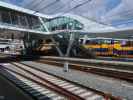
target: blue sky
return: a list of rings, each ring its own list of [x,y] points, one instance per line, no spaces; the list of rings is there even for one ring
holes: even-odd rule
[[[133,5],[133,0],[121,0],[117,6],[110,11],[104,16],[103,15],[103,19],[105,22],[109,22],[116,26],[117,24],[117,26],[123,24],[122,26],[126,27],[124,26],[130,27],[128,26],[133,26],[133,7],[132,3]],[[111,0],[113,1],[115,0]]]
[[[114,8],[120,4],[121,0],[107,0],[105,1],[106,3],[106,10],[109,11]]]
[[[15,4],[21,4],[22,1],[23,3],[23,0],[13,0],[11,1]]]
[[[131,26],[133,22],[130,22],[130,20],[133,20],[133,12],[128,16],[124,16],[123,14],[119,15],[119,11],[120,12],[126,13],[126,9],[127,10],[133,9],[132,3],[133,5],[133,0],[92,0],[91,2],[84,5],[85,6],[80,7],[71,13],[78,14],[91,18],[95,18],[93,19],[99,20],[105,23],[108,23],[114,25],[125,24],[129,24],[129,21]],[[59,11],[64,11],[71,7],[65,5],[72,0],[61,0],[56,4],[48,8],[43,11],[41,11],[42,13],[49,14],[50,11],[57,13],[61,12]],[[14,4],[23,6],[23,7],[33,0],[4,0],[3,0]],[[43,0],[46,2],[44,2],[40,5],[35,7],[34,8],[32,4],[27,6],[26,7],[27,8],[35,10],[45,6],[46,5],[55,0]],[[85,1],[86,0],[74,0],[71,4],[72,7],[76,5],[77,3]],[[56,11],[52,10],[61,6],[64,5],[64,6],[65,7],[60,10]],[[35,1],[34,4],[35,4],[42,0],[34,0]]]
[[[24,1],[22,0],[2,0],[0,1],[4,1],[12,3],[12,4],[21,5],[21,3]]]

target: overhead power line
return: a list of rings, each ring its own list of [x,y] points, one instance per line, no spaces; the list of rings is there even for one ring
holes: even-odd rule
[[[76,9],[92,1],[93,0],[88,0],[86,1],[81,3],[70,9],[66,11],[59,15],[60,16],[61,16],[74,10],[75,9]],[[113,26],[99,21],[91,19],[84,17],[85,18],[88,20],[90,20],[97,23],[104,25],[106,25],[112,27],[113,27]],[[71,0],[73,1],[75,0]],[[83,17],[82,15],[81,17]]]
[[[125,17],[132,16],[133,16],[133,9],[128,10],[117,13],[113,14],[109,16],[107,16],[111,18],[110,20],[114,20],[116,19],[111,19],[114,17],[120,17],[127,16]]]
[[[59,17],[74,10],[75,9],[76,9],[88,3],[89,2],[93,1],[92,0],[88,0],[86,1],[81,3],[70,9],[64,12],[57,17]],[[39,12],[44,9],[50,6],[51,6],[61,0],[57,0],[45,6],[40,9],[39,9],[35,12]],[[91,20],[100,24],[104,25],[111,26],[111,25],[101,22],[87,18],[85,19]],[[72,0],[70,3],[73,1],[75,0]],[[62,8],[61,6],[60,9]],[[59,8],[58,7],[58,9],[59,9]]]
[[[46,1],[47,0],[40,0],[40,1],[36,3],[36,4],[32,6],[33,9],[39,7],[37,6],[41,6],[39,5]]]
[[[75,9],[76,9],[84,5],[84,4],[88,4],[87,3],[92,1],[93,0],[88,0],[84,2],[80,4],[79,4],[72,8],[64,12],[63,12],[62,16],[63,15],[70,12]]]
[[[92,1],[92,0],[88,0],[82,3],[77,5],[76,6],[62,13],[62,14],[58,15],[61,16],[66,14],[72,11],[75,9],[79,8],[80,7]],[[88,19],[89,20],[96,22],[96,23],[102,24],[102,25],[107,25],[107,26],[114,27],[111,25],[96,20],[93,20],[85,17],[84,18]],[[83,16],[82,17],[83,17]]]
[[[53,10],[55,11],[50,12],[50,14],[54,14],[53,13],[66,7],[66,5],[64,5],[56,9]],[[69,2],[65,3],[70,5],[71,3],[72,2],[75,0],[71,0],[71,1],[67,1]]]
[[[133,20],[133,11],[132,10],[127,10],[127,12],[124,11],[124,12],[121,12],[114,15],[109,16],[110,18],[112,18],[112,17],[117,17],[118,16],[118,17],[122,17],[120,19],[116,19],[116,18],[110,19],[111,23],[112,21],[117,21],[117,22],[114,22],[115,24],[112,25],[122,25],[122,24],[127,24],[130,23],[132,19]],[[128,17],[128,16],[130,16]],[[125,16],[125,17],[124,17]],[[118,22],[119,21],[119,22]]]
[[[114,14],[112,16],[118,15],[122,15],[128,13],[133,12],[133,9],[129,9],[129,10],[122,11]]]
[[[37,12],[39,12],[46,9],[47,8],[54,5],[56,3],[60,1],[61,0],[55,0],[55,1],[49,4],[48,4],[45,6],[39,9],[37,9]]]
[[[35,2],[35,0],[32,0],[32,1],[26,4],[25,7],[29,7],[30,4],[30,6],[33,5]]]
[[[112,17],[117,16],[121,16],[119,15],[123,16],[121,15],[127,16],[131,16],[131,13],[133,13],[133,9],[131,9],[129,10],[123,11],[116,14],[112,15]],[[80,4],[79,4],[72,8],[62,13],[60,16],[70,12],[73,10],[78,8],[91,1],[93,0],[88,0],[84,2]],[[38,7],[41,3],[42,5],[42,2],[46,1],[45,0],[41,0],[40,2],[35,3],[35,1],[33,0],[31,2],[26,5],[28,6],[32,4],[34,9],[34,7]],[[48,7],[53,5],[59,1],[61,0],[57,0],[53,2],[37,10],[37,12],[41,12],[39,11],[43,10]],[[116,24],[114,25],[126,24],[130,23],[128,22],[130,21],[126,22],[119,22]],[[91,20],[97,22],[104,25],[109,25],[103,22],[100,22],[95,20]],[[53,12],[61,9],[62,8],[66,7],[64,6],[62,7],[60,7],[54,10]],[[75,0],[71,0],[70,3],[73,1]],[[124,19],[125,20],[120,20],[122,21],[126,20]],[[88,19],[90,20],[89,17]]]
[[[112,25],[116,25],[114,26],[119,25],[129,24],[133,23],[133,19],[128,20],[119,22],[121,21],[117,22],[116,22]]]
[[[99,21],[98,21],[94,19],[89,18],[84,16],[82,16],[84,18],[92,21],[100,24],[105,25],[112,27],[112,25]],[[78,15],[80,16],[82,15]]]

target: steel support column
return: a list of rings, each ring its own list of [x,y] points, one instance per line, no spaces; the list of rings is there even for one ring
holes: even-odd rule
[[[45,24],[41,17],[39,17],[39,19],[46,31],[49,32],[49,30]],[[57,51],[59,54],[59,56],[63,56],[63,54],[59,47],[56,45],[55,47]],[[53,37],[51,38],[52,42],[56,43],[54,42],[56,42]]]
[[[45,24],[42,18],[40,17],[38,17],[41,23],[46,31],[49,32],[49,30]]]
[[[64,55],[59,47],[56,45],[55,47],[56,49],[59,54],[59,56],[62,56],[60,57],[64,56]],[[56,43],[54,42],[56,42],[53,37],[52,39],[51,37],[52,42]]]
[[[75,38],[75,34],[73,33],[71,33],[70,36],[68,47],[65,55],[66,56],[68,57],[70,53],[73,43]]]

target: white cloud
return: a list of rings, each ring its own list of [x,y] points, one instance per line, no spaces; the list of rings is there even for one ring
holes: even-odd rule
[[[107,0],[91,0],[93,1],[89,2],[82,6],[72,11],[71,13],[79,14],[84,16],[89,17],[96,19],[99,19],[100,16],[104,15],[105,11],[105,1]],[[84,2],[88,0],[72,0],[74,1],[70,0],[60,0],[59,2],[41,11],[42,12],[46,14],[49,14],[49,12],[53,12],[53,14],[59,13],[62,12],[67,11],[71,8],[75,7],[75,6]],[[26,6],[26,8],[32,9],[35,10],[39,9],[56,0],[24,0],[22,5],[24,8],[26,4]],[[39,2],[41,1],[45,1],[38,4],[40,5],[36,5],[36,7],[33,6]],[[28,4],[31,2],[33,1],[35,2],[29,5],[27,5]],[[62,9],[57,9],[60,8]]]
[[[132,3],[133,5],[133,0],[121,0],[123,1],[119,4],[121,5],[119,5],[115,8],[111,10],[113,11],[111,11],[104,16],[102,16],[102,21],[107,22],[111,22],[117,20],[115,21],[120,20],[133,19],[133,7]]]
[[[98,18],[99,20],[99,16],[103,15],[105,12],[105,1],[107,0],[93,0],[80,7],[72,11],[71,13],[79,14],[84,16],[93,18],[97,19]],[[49,7],[48,7],[41,11],[42,13],[49,14],[49,12],[53,12],[53,14],[59,13],[62,12],[67,11],[71,8],[75,7],[77,5],[82,3],[86,1],[89,1],[87,0],[61,0],[57,3],[56,3],[53,5]],[[29,9],[38,10],[51,3],[52,2],[57,1],[55,0],[23,0],[22,5],[21,3],[22,7],[25,7]],[[10,2],[12,3],[12,0],[4,0]],[[62,9],[57,9],[60,8]],[[35,2],[32,2],[33,1]]]
[[[121,0],[121,3],[116,7],[112,9],[107,12],[107,3],[106,5],[107,0],[91,0],[93,1],[89,2],[82,6],[76,9],[71,11],[71,13],[77,14],[82,16],[90,18],[107,23],[111,23],[111,22],[116,20],[131,19],[133,18],[133,11],[131,12],[127,12],[129,13],[125,12],[131,9],[133,9],[132,3],[133,5],[133,0]],[[59,2],[54,4],[53,5],[48,7],[43,10],[39,11],[46,14],[55,14],[67,11],[71,8],[75,7],[76,5],[86,1],[88,0],[59,0],[61,1],[57,1]],[[35,10],[39,10],[39,9],[44,7],[52,2],[56,1],[57,0],[23,0],[22,6],[27,8],[30,9]],[[9,3],[9,1],[12,2],[12,0],[7,0]],[[34,1],[33,3],[29,4],[30,2]],[[43,2],[40,2],[41,1]]]

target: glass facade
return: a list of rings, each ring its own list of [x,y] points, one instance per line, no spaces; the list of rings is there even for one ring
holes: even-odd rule
[[[43,28],[41,23],[39,19],[38,18],[38,17],[31,15],[15,11],[10,9],[11,10],[4,8],[1,7],[0,10],[0,24],[3,25],[11,26],[19,28],[30,29],[40,31],[45,31],[45,29]]]
[[[68,29],[71,30],[79,30],[83,29],[83,24],[82,24],[76,20],[68,17],[59,17],[52,19],[50,19],[42,18],[44,23],[43,24],[37,16],[36,16],[23,13],[19,12],[9,9],[3,8],[1,6],[0,11],[0,24],[3,25],[13,26],[19,28],[30,29],[40,31],[46,32],[46,30],[44,26],[42,25],[46,24],[45,25],[48,29],[49,31],[64,30]]]
[[[61,30],[69,29],[72,30],[70,29],[75,30],[81,30],[83,28],[83,24],[82,24],[76,20],[68,17],[56,17],[58,18],[51,19],[46,22],[45,23],[45,24],[48,28],[50,31]]]

